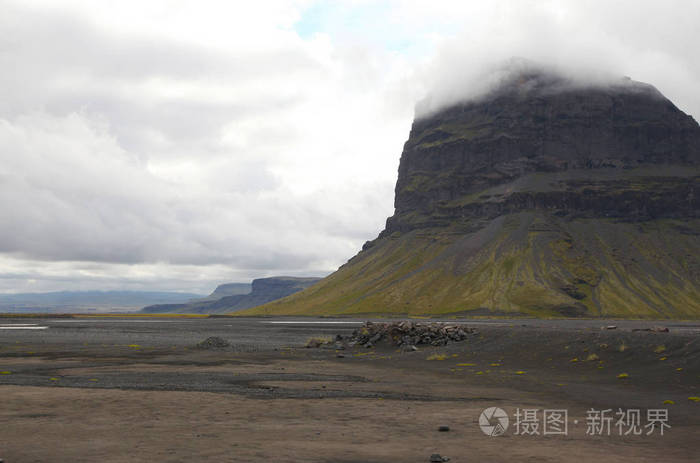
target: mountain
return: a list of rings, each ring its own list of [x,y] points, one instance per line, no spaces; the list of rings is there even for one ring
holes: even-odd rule
[[[59,292],[35,293],[0,294],[0,312],[48,312],[129,311],[138,309],[148,304],[161,303],[183,303],[202,296],[198,294],[171,292],[137,291],[63,291]]]
[[[208,297],[185,304],[161,304],[144,307],[141,312],[148,313],[223,313],[246,309],[267,303],[290,295],[307,288],[321,280],[320,278],[276,277],[254,279],[251,284],[241,284],[237,283],[221,285]],[[246,286],[252,289],[246,294],[235,294],[236,291],[242,291]],[[235,293],[221,297],[215,297],[218,295]]]
[[[532,68],[510,73],[486,94],[415,119],[402,153],[395,192],[395,212],[378,238],[365,244],[359,254],[312,288],[243,314],[434,314],[684,318],[700,318],[700,126],[652,86],[625,78],[603,84],[586,84],[542,69]]]
[[[215,301],[227,296],[241,295],[250,294],[252,287],[251,283],[228,283],[226,284],[222,284],[216,287],[212,293],[204,298],[189,302],[198,302]]]

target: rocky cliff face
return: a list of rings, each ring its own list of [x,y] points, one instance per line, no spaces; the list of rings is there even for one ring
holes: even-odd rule
[[[513,76],[500,87],[479,100],[457,105],[426,118],[416,120],[402,154],[395,198],[395,215],[388,220],[385,234],[428,226],[451,225],[528,209],[546,210],[560,215],[613,216],[633,220],[652,218],[696,216],[698,210],[693,193],[697,172],[671,166],[700,166],[700,130],[693,118],[680,111],[652,86],[624,79],[604,87],[585,87],[560,77],[533,72]]]
[[[377,239],[367,243],[359,254],[314,288],[258,309],[255,313],[408,313],[523,314],[547,316],[700,317],[700,126],[651,86],[625,79],[603,85],[584,85],[539,70],[516,73],[488,94],[415,120],[402,154],[395,194],[395,212]]]

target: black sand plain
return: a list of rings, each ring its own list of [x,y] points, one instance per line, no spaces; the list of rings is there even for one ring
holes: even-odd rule
[[[102,317],[74,318],[0,318],[0,335],[0,457],[6,462],[45,461],[212,461],[425,462],[436,452],[457,462],[504,458],[514,461],[697,461],[700,451],[700,347],[700,322],[500,319],[442,320],[477,328],[465,341],[438,347],[422,346],[410,353],[383,342],[373,348],[304,348],[309,338],[350,334],[364,319]],[[643,418],[649,409],[667,409],[669,420],[665,434],[620,435],[614,425],[609,436],[587,434],[587,412],[591,410],[640,410]],[[553,409],[568,410],[568,433],[562,435],[514,435],[514,415],[518,409]],[[500,437],[485,436],[478,424],[480,413],[488,407],[501,407],[511,418],[510,428]],[[211,336],[223,338],[232,345],[219,349],[198,349],[195,344]],[[438,426],[450,426],[450,432],[438,432]],[[412,320],[428,324],[435,320]]]

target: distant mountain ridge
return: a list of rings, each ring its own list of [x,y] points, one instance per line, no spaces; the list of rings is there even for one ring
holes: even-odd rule
[[[65,311],[72,312],[120,310],[135,310],[152,303],[181,303],[202,297],[200,294],[156,291],[56,291],[58,292],[0,294],[0,311],[13,312],[58,312]]]
[[[226,284],[222,284],[216,287],[214,291],[208,296],[189,302],[198,302],[215,301],[227,296],[244,295],[250,293],[252,289],[252,283],[228,283]]]
[[[290,295],[307,288],[321,280],[321,278],[313,277],[286,277],[282,276],[257,279],[253,280],[251,284],[233,283],[220,285],[210,296],[184,304],[158,304],[142,308],[142,313],[199,313],[199,314],[232,312],[258,306]],[[247,294],[230,294],[231,292],[242,291],[247,287],[251,288]],[[228,294],[221,298],[221,294]]]

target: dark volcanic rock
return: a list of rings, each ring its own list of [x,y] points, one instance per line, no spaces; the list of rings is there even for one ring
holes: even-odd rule
[[[440,454],[432,454],[429,459],[429,462],[434,463],[442,463],[447,462],[451,459],[450,458],[441,456]]]
[[[346,340],[338,335],[337,340],[346,342],[350,345],[358,345],[372,348],[378,342],[383,340],[394,346],[408,346],[410,350],[416,350],[414,345],[422,345],[443,346],[453,342],[464,341],[468,335],[476,333],[475,329],[463,326],[441,323],[416,323],[409,321],[386,323],[375,323],[367,321],[361,327],[357,329]]]
[[[219,337],[214,336],[208,338],[205,340],[198,343],[195,347],[202,349],[217,349],[229,347],[230,343]]]
[[[579,86],[560,77],[532,71],[514,76],[499,88],[483,98],[454,106],[415,121],[401,158],[395,200],[395,215],[388,220],[383,236],[399,231],[452,224],[456,220],[486,218],[529,209],[553,210],[563,215],[578,214],[635,220],[662,217],[698,216],[698,205],[694,194],[699,182],[698,172],[684,172],[671,166],[698,166],[700,162],[700,129],[694,119],[681,111],[650,85],[626,80],[604,86]],[[534,178],[537,173],[550,174],[548,178]]]

